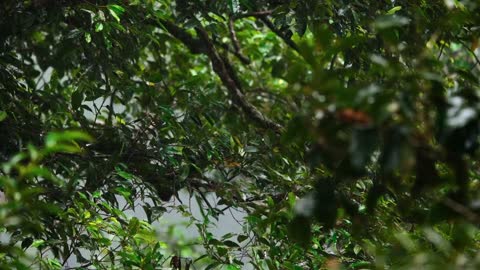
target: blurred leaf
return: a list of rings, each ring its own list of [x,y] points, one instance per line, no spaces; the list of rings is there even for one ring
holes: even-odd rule
[[[8,115],[5,111],[0,111],[0,122],[4,121],[6,119]]]
[[[104,27],[103,23],[99,22],[98,21],[95,25],[95,32],[100,32],[102,31]]]
[[[396,15],[385,15],[387,16],[382,16],[376,19],[375,23],[374,24],[375,28],[379,30],[383,30],[391,28],[400,27],[407,25],[410,23],[410,19],[402,16]]]
[[[236,13],[238,13],[240,9],[240,5],[239,0],[228,0],[229,7],[231,12],[235,14]]]
[[[298,215],[294,217],[294,218],[289,224],[288,230],[289,236],[290,238],[304,248],[307,248],[310,244],[310,242],[312,237],[311,228],[311,218],[299,215]]]
[[[42,245],[46,243],[45,242],[44,240],[34,240],[32,244],[31,245],[32,247],[41,248]]]
[[[83,100],[84,97],[82,92],[77,90],[78,91],[73,92],[71,99],[72,108],[74,109],[78,109],[82,104]]]
[[[376,150],[378,142],[378,137],[374,129],[368,128],[355,128],[352,133],[352,139],[349,150],[351,157],[351,161],[354,168],[361,169],[365,168],[371,161],[373,152]]]
[[[227,241],[223,241],[223,244],[229,247],[237,248],[241,247],[238,244],[230,240],[225,240]]]
[[[33,238],[29,237],[25,239],[24,239],[21,244],[22,249],[26,249],[30,247],[33,243],[33,241],[34,243]]]
[[[62,142],[69,142],[77,140],[80,141],[92,142],[94,140],[89,135],[83,132],[79,131],[65,131],[61,132],[51,132],[47,134],[46,138],[45,143],[47,147],[52,147]]]
[[[317,181],[314,194],[315,202],[315,208],[314,215],[316,220],[325,226],[325,228],[333,228],[335,224],[337,216],[337,199],[335,193],[335,184],[333,180],[334,179],[322,178]]]
[[[400,6],[396,6],[387,11],[388,16],[389,15],[392,15],[396,13],[398,11],[402,9],[402,7]]]

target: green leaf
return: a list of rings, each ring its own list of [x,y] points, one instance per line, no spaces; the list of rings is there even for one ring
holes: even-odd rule
[[[82,92],[77,90],[78,91],[73,92],[71,97],[71,101],[72,107],[74,110],[79,108],[82,104],[84,97]]]
[[[136,234],[140,226],[140,223],[138,219],[139,218],[133,217],[130,221],[128,225],[128,230],[130,234]]]
[[[388,11],[387,12],[388,15],[392,15],[396,13],[398,11],[402,9],[402,7],[400,6],[396,6],[394,7]]]
[[[42,246],[45,242],[44,240],[35,240],[31,245],[32,247],[36,247],[37,248]]]
[[[237,237],[237,241],[240,243],[246,240],[247,238],[248,240],[248,236],[246,235],[238,235]]]
[[[49,267],[49,269],[60,269],[58,270],[62,269],[62,264],[56,259],[47,259]]]
[[[92,39],[91,36],[92,35],[88,32],[85,32],[84,35],[85,41],[88,43],[90,43]]]
[[[239,12],[240,8],[239,0],[229,0],[228,2],[230,10],[233,14],[235,14]]]
[[[102,31],[104,27],[103,23],[99,22],[98,21],[95,25],[95,32],[100,32]]]
[[[8,114],[4,111],[0,111],[0,122],[1,122],[7,118]]]
[[[225,240],[227,241],[223,241],[223,244],[229,247],[233,247],[236,248],[240,247],[238,244],[230,240]]]
[[[289,192],[288,195],[288,202],[291,209],[293,209],[297,200],[296,201],[296,196],[293,192]]]
[[[122,32],[126,32],[127,30],[120,24],[116,22],[111,22],[110,25]]]
[[[127,189],[129,188],[122,187],[118,187],[115,189],[118,194],[122,195],[125,199],[129,199],[129,198],[131,194],[131,190]]]
[[[372,263],[367,261],[358,261],[360,262],[355,262],[351,264],[350,263],[349,269],[372,269]]]
[[[118,166],[116,167],[115,168],[115,169],[118,175],[126,180],[127,180],[131,181],[134,177],[133,175],[123,170]]]
[[[125,11],[126,10],[122,7],[118,5],[112,4],[113,5],[108,5],[108,9],[110,14],[114,17],[117,22],[120,22],[120,17]]]
[[[205,270],[210,270],[215,268],[221,264],[219,262],[215,262],[213,263],[212,263],[205,268]]]
[[[112,16],[113,18],[114,16],[114,19],[118,22],[120,22],[120,17],[115,13],[116,12],[110,9],[109,10],[109,11]]]
[[[66,142],[81,141],[92,142],[93,138],[87,134],[83,132],[79,131],[65,131],[61,132],[51,132],[47,134],[46,138],[45,143],[47,147],[52,147],[60,143],[61,142]]]
[[[125,10],[122,6],[114,4],[110,4],[109,6],[108,4],[108,8],[115,11],[117,14],[121,14],[125,12]]]
[[[359,254],[362,249],[363,248],[359,245],[355,245],[354,248],[354,254],[357,255]]]

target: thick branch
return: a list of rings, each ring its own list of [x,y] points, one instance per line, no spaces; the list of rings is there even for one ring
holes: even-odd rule
[[[195,38],[182,28],[171,22],[167,20],[160,20],[160,23],[164,28],[167,31],[173,36],[177,39],[181,41],[193,54],[199,54],[206,53],[206,51],[205,44],[198,39]]]
[[[240,80],[236,74],[236,73],[233,67],[228,60],[227,56],[226,55],[222,55],[221,58],[229,75],[233,80],[235,83],[237,88],[243,93],[243,91]]]
[[[213,70],[215,71],[220,78],[232,97],[233,101],[246,113],[249,118],[255,121],[265,127],[280,132],[282,128],[279,124],[274,122],[267,117],[262,114],[258,109],[247,101],[245,96],[241,91],[240,87],[231,76],[226,64],[216,50],[207,33],[204,29],[200,28],[196,28],[197,33],[199,37],[204,43],[206,47],[208,56],[212,63]]]
[[[194,54],[206,54],[206,50],[205,45],[203,42],[189,34],[186,30],[167,20],[160,20],[160,24],[162,27],[164,29],[174,37],[179,40]],[[242,63],[246,65],[250,64],[250,59],[249,59],[240,53],[228,47],[228,45],[220,42],[215,42],[219,45],[226,50],[231,53],[239,59]],[[159,24],[155,21],[153,21],[152,24],[157,25]]]

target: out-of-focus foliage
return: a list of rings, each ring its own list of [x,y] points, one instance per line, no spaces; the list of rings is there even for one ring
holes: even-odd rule
[[[5,198],[0,205],[1,242],[0,267],[56,269],[68,268],[121,269],[191,268],[222,269],[478,269],[480,265],[480,173],[479,169],[480,95],[480,5],[475,1],[365,1],[197,0],[193,1],[147,0],[115,1],[95,0],[3,0],[0,5],[0,186]],[[176,207],[199,231],[198,252],[160,237],[152,227],[165,211],[172,210],[167,201],[179,200],[178,191],[187,189],[202,209],[200,219],[182,205]],[[211,233],[217,219],[232,209],[246,213],[241,223],[245,231],[219,236]],[[139,209],[145,211],[145,220],[126,214]],[[213,205],[206,197],[213,192],[219,200]]]

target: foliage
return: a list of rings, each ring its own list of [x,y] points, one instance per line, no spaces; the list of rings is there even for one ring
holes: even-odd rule
[[[364,1],[198,0],[66,1],[40,0],[20,1],[8,0],[0,2],[0,164],[0,186],[7,198],[0,205],[2,235],[0,267],[61,269],[73,260],[76,268],[152,269],[169,266],[178,269],[177,258],[187,265],[209,269],[346,269],[377,268],[475,269],[479,267],[480,183],[478,165],[480,66],[479,54],[480,6],[476,1]],[[174,207],[188,217],[200,234],[201,252],[173,244],[156,234],[153,225],[171,206],[166,202],[179,199],[178,191],[187,189],[203,210],[200,219],[182,205]],[[244,232],[217,236],[210,232],[218,219],[231,209],[245,211]],[[146,214],[145,221],[126,213],[139,209],[138,203]],[[213,206],[206,197],[211,192],[219,199]],[[192,256],[180,259],[179,250]]]

